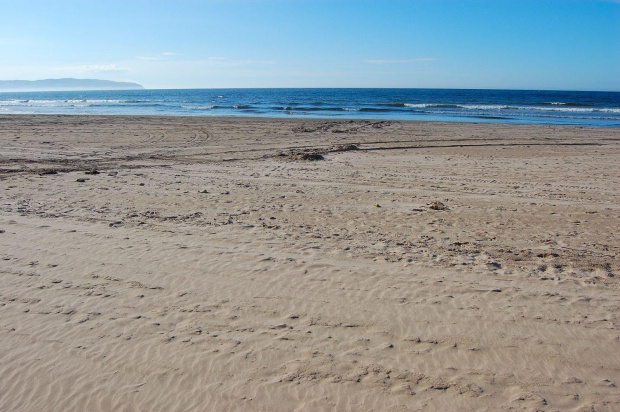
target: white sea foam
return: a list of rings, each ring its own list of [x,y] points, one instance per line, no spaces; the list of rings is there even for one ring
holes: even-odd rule
[[[190,106],[182,105],[181,107],[182,109],[193,110],[210,110],[216,107],[217,106]]]
[[[0,106],[11,106],[18,105],[20,102],[20,100],[6,100],[4,101],[0,101]]]
[[[589,108],[567,107],[519,107],[519,109],[528,110],[548,111],[559,112],[584,113],[593,113],[597,112],[612,113],[620,113],[620,108]]]
[[[129,101],[113,99],[60,99],[56,100],[36,99],[31,99],[23,100],[14,99],[10,100],[0,100],[0,106],[11,106],[34,107],[86,107],[92,105],[119,104],[128,103],[132,103],[135,101]]]
[[[512,109],[513,107],[505,105],[462,105],[457,108],[461,108],[473,110],[499,110]]]
[[[497,111],[502,110],[543,111],[556,112],[579,113],[595,113],[599,112],[606,113],[620,113],[620,108],[605,108],[583,107],[566,107],[566,103],[550,103],[556,106],[521,106],[499,105],[462,105],[440,104],[423,103],[417,104],[404,104],[405,107],[414,108],[430,108],[443,109],[466,110]]]

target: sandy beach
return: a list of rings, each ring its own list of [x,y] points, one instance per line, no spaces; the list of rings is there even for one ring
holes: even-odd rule
[[[522,125],[292,119],[19,115],[0,118],[0,411],[432,411],[471,410],[620,411],[620,129]]]

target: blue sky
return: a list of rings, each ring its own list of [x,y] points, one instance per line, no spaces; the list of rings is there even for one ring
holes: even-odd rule
[[[134,81],[151,88],[286,87],[411,87],[434,88],[493,88],[620,91],[620,0],[381,0],[222,0],[218,1],[82,0],[0,0],[0,80],[71,77]]]

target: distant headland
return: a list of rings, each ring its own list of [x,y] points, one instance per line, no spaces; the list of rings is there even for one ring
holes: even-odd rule
[[[145,89],[142,85],[130,82],[119,82],[107,80],[93,79],[60,78],[62,79],[26,80],[0,80],[0,91],[8,92],[9,91],[63,91],[86,90],[116,90]]]

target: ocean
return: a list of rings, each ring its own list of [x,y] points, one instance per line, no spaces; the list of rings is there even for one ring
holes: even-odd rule
[[[439,89],[214,89],[146,90],[107,91],[23,92],[0,92],[0,114],[133,115],[210,116],[249,116],[279,118],[314,118],[468,122],[564,125],[600,127],[620,127],[620,92],[548,91]]]

